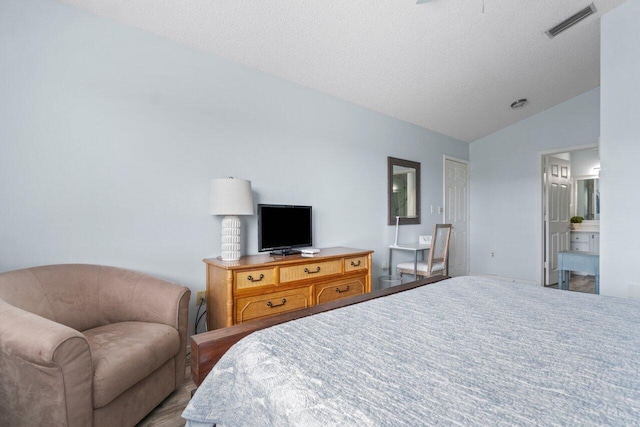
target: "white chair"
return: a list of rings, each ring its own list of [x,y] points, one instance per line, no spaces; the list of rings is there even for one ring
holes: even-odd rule
[[[417,276],[424,277],[429,277],[447,274],[449,243],[452,225],[450,224],[435,224],[433,232],[433,236],[427,262],[417,262]],[[397,275],[408,274],[415,275],[414,268],[414,262],[406,262],[397,265]]]

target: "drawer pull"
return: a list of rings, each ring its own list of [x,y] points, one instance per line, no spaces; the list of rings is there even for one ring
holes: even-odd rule
[[[335,288],[335,292],[338,293],[348,292],[350,290],[350,286],[348,285],[347,284],[343,290],[342,290],[338,287]]]
[[[312,274],[319,273],[321,269],[319,265],[314,271],[311,271],[307,268],[304,269],[304,272],[308,274]]]
[[[255,279],[254,279],[252,275],[250,275],[246,278],[250,281],[253,282],[257,282],[261,281],[264,277],[264,274],[260,274],[259,278]]]
[[[267,302],[266,305],[271,308],[273,308],[285,305],[286,301],[285,297],[284,299],[283,297],[280,304],[274,304],[270,301]]]
[[[357,260],[359,261],[356,263],[353,261],[351,261],[351,266],[355,267],[359,267],[361,264],[361,260]]]

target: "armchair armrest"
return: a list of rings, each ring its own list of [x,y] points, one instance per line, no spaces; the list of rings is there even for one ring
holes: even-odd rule
[[[145,275],[140,277],[134,292],[131,303],[131,321],[139,321],[166,324],[180,330],[181,301],[186,298],[187,309],[190,296],[190,289],[180,285]]]
[[[93,409],[92,398],[92,361],[88,343],[82,334],[70,328],[40,316],[20,309],[0,300],[0,392],[0,425],[21,425],[38,424],[38,420],[51,425],[91,425]]]
[[[184,381],[185,372],[188,318],[188,312],[191,293],[189,288],[149,276],[142,276],[138,282],[135,290],[131,308],[132,320],[138,321],[162,323],[176,328],[180,337],[180,349],[175,358],[176,372],[175,370],[176,387]]]

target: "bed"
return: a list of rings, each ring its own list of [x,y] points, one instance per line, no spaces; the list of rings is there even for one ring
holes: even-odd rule
[[[287,322],[253,332],[229,348],[202,382],[183,414],[188,426],[368,426],[395,425],[640,425],[640,300],[622,299],[545,288],[478,277],[458,277]]]

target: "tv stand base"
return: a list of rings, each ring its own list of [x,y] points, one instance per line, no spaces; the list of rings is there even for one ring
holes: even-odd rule
[[[270,253],[271,256],[286,256],[302,254],[300,250],[292,249],[281,249],[283,250],[278,250],[271,252]]]

